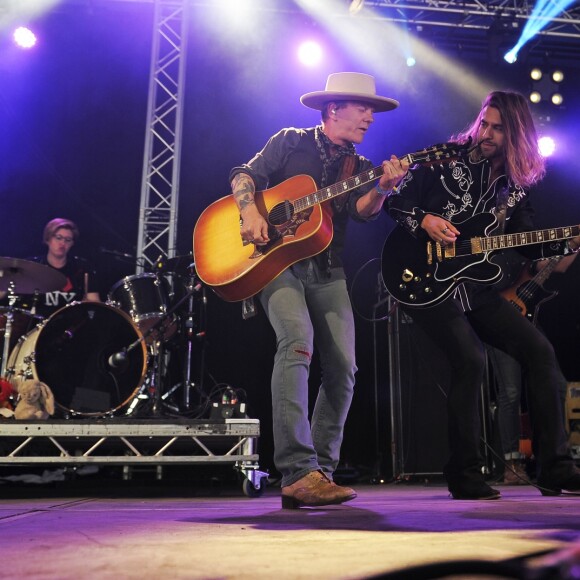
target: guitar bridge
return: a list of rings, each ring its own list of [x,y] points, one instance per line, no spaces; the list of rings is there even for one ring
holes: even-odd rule
[[[444,247],[444,250],[445,258],[452,258],[456,257],[456,251],[455,242],[452,243]]]

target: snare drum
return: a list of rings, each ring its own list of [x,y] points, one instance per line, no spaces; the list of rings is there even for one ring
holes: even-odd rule
[[[125,363],[113,366],[109,361],[111,356],[122,351],[142,338],[142,334],[127,314],[103,303],[91,302],[75,302],[59,310],[20,339],[10,355],[7,370],[8,377],[18,386],[21,381],[32,378],[46,383],[53,392],[57,406],[74,415],[99,416],[113,413],[131,401],[138,393],[146,375],[147,349],[143,340],[127,353]]]
[[[163,318],[166,314],[169,301],[168,297],[167,280],[151,273],[144,274],[125,277],[114,285],[108,295],[109,303],[130,315],[133,320],[144,334]],[[161,323],[158,331],[152,333],[148,340],[161,338],[167,340],[175,333],[177,326],[174,316],[169,316]]]

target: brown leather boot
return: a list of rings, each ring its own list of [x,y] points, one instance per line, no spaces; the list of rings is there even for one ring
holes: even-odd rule
[[[301,506],[321,506],[325,505],[338,504],[354,499],[357,495],[353,489],[337,485],[324,474],[320,471],[313,471],[289,486],[282,487],[282,508],[287,509],[295,509]]]
[[[504,473],[504,479],[503,481],[504,485],[528,485],[529,481],[523,461],[513,459],[508,461],[507,461]]]

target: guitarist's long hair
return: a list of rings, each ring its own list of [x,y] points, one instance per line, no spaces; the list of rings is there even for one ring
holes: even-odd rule
[[[504,159],[506,174],[513,184],[527,189],[541,180],[545,174],[545,161],[539,150],[536,130],[526,98],[519,93],[508,91],[493,91],[484,99],[481,110],[477,118],[469,128],[455,136],[451,139],[463,144],[471,138],[476,144],[482,119],[486,108],[491,106],[497,109],[500,113],[504,130]],[[471,154],[473,160],[479,160],[481,155],[478,147]]]

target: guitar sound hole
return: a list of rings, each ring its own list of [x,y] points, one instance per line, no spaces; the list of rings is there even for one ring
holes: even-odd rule
[[[287,200],[281,203],[280,203],[273,207],[269,214],[269,222],[272,226],[277,227],[285,224],[291,220],[293,216],[294,212],[294,207],[291,202]]]

